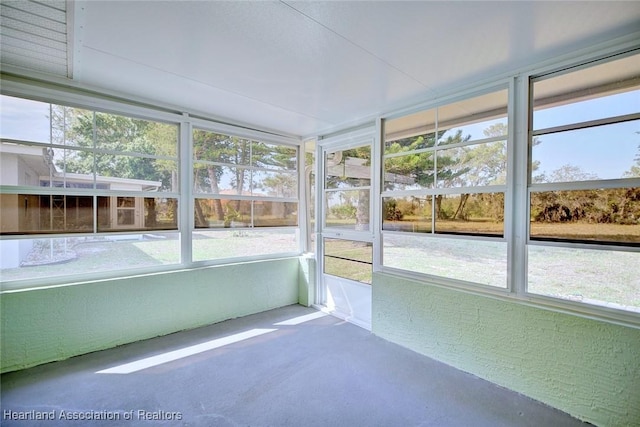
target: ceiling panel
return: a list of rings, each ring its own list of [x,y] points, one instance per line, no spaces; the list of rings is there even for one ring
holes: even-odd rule
[[[115,68],[111,74],[104,64],[85,60],[85,54],[100,54],[144,65],[177,78],[245,98],[247,103],[262,104],[335,125],[356,113],[367,115],[425,89],[422,85],[284,4],[277,2],[252,3],[246,2],[207,2],[191,3],[185,8],[181,2],[152,3],[148,2],[90,4],[86,9],[85,32],[81,53],[82,63],[81,80],[86,83],[109,86],[121,83],[122,78]],[[292,122],[283,131],[306,134],[318,127],[301,129],[299,123]],[[127,78],[135,88],[131,74],[127,72]],[[220,102],[213,97],[208,103]],[[240,117],[244,121],[252,118]]]
[[[640,9],[637,2],[541,2],[327,1],[93,1],[2,1],[2,63],[60,75],[70,75],[67,58],[73,57],[73,78],[76,82],[174,106],[187,111],[288,134],[304,136],[333,131],[362,120],[420,103],[474,82],[484,81],[597,43],[640,32]],[[73,45],[68,47],[65,17],[72,16]]]
[[[83,53],[83,61],[92,65],[88,69],[90,73],[90,82],[99,87],[107,87],[111,90],[143,99],[150,99],[178,108],[182,107],[197,115],[203,115],[243,125],[256,127],[260,129],[292,135],[302,135],[296,129],[314,129],[318,126],[327,127],[333,124],[297,112],[277,107],[267,103],[254,101],[244,96],[222,89],[138,63],[87,48]],[[112,70],[127,70],[119,79],[114,79]]]
[[[417,80],[434,91],[447,90],[461,84],[485,79],[562,54],[586,47],[598,41],[640,30],[640,9],[637,2],[529,2],[525,1],[505,2],[424,2],[309,2],[287,1],[291,6]],[[367,25],[354,25],[357,21]]]

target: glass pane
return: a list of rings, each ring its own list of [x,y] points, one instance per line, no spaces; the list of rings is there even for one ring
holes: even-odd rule
[[[551,108],[539,109],[534,109],[534,130],[549,128],[556,126],[561,126],[570,123],[576,123],[621,115],[636,113],[640,111],[640,88],[623,93],[619,93],[607,96],[579,101],[580,97],[572,103],[564,104]],[[534,84],[534,90],[537,90],[539,85],[543,83],[551,83],[551,81],[538,82]]]
[[[499,185],[506,185],[507,154],[506,149],[506,140],[442,150],[437,151],[437,175],[438,187],[442,188],[453,187],[465,187]]]
[[[195,228],[226,228],[247,227],[251,226],[251,201],[247,200],[217,199],[195,199],[194,203],[195,207]]]
[[[94,188],[94,153],[87,151],[76,150],[70,149],[50,149],[47,154],[52,155],[53,159],[51,186],[62,188]],[[108,183],[99,187],[102,189],[108,188]],[[47,186],[46,181],[43,180],[42,185]]]
[[[213,132],[195,129],[193,133],[193,147],[194,159],[240,165],[250,165],[250,157],[251,141],[246,139],[220,134]]]
[[[507,242],[502,242],[428,237],[428,235],[402,234],[392,234],[384,233],[383,238],[383,262],[385,266],[426,274],[505,288],[507,283]]]
[[[56,172],[56,167],[52,164],[53,160],[52,150],[48,148],[18,144],[0,141],[0,159],[1,185],[6,186],[24,186],[37,187],[50,185],[50,179]]]
[[[251,171],[248,169],[237,167],[220,166],[198,163],[194,164],[194,192],[202,194],[250,195],[250,187]]]
[[[528,292],[548,296],[631,311],[640,312],[640,253],[635,252],[595,250],[538,246],[530,245],[528,249]]]
[[[306,246],[305,250],[312,253],[316,253],[316,240],[315,227],[316,223],[315,210],[316,190],[317,192],[316,179],[316,140],[307,140],[304,145],[304,184],[306,187],[306,201],[307,207],[306,211],[307,217],[305,219],[307,227]]]
[[[326,203],[326,211],[325,226],[330,227],[336,227],[352,229],[363,231],[369,230],[369,210],[370,190],[365,190],[331,191],[325,193]]]
[[[384,159],[384,191],[420,189],[427,188],[432,188],[435,179],[434,166],[434,152],[422,152]]]
[[[463,186],[466,182],[464,176],[470,169],[470,167],[466,165],[465,149],[462,147],[450,149],[442,150],[437,151],[436,171],[437,186],[441,188],[448,187]]]
[[[640,176],[640,153],[637,149],[640,145],[640,120],[622,123],[544,135],[535,138],[532,150],[532,182],[537,183],[560,182],[570,182],[599,179],[615,179],[634,176]]]
[[[172,230],[177,229],[178,203],[177,199],[171,198],[104,196],[99,196],[97,214],[98,232],[128,231],[133,230],[145,231],[158,230]]]
[[[225,158],[224,149],[232,144],[229,136],[203,130],[195,129],[193,131],[193,154],[195,160],[203,160],[224,162]]]
[[[362,187],[371,185],[371,151],[369,145],[362,147],[329,153],[326,154],[325,165],[325,189]]]
[[[94,147],[94,112],[87,110],[59,105],[51,104],[51,121],[52,143],[62,145],[83,147],[93,149]]]
[[[178,157],[178,134],[179,130],[177,125],[155,122],[148,122],[145,136],[148,142],[149,150],[144,152],[147,154],[152,154],[157,156]]]
[[[435,145],[436,135],[434,132],[430,132],[419,135],[393,140],[392,141],[388,140],[385,143],[385,155],[406,152],[410,152],[416,150],[433,147]]]
[[[160,233],[156,232],[152,234],[144,234],[55,238],[8,240],[0,240],[0,272],[3,281],[52,277],[74,274],[122,271],[128,269],[180,263],[180,244],[179,233]]]
[[[0,137],[4,139],[12,139],[45,143],[49,143],[51,139],[50,123],[49,118],[51,114],[50,109],[50,104],[36,101],[2,95],[0,95],[0,121],[2,125],[0,128]]]
[[[270,227],[293,226],[298,226],[298,202],[280,202],[256,200],[253,201],[254,227]]]
[[[93,196],[53,195],[13,194],[0,194],[0,209],[3,213],[0,217],[1,229],[1,234],[25,234],[93,232]]]
[[[127,153],[135,153],[176,157],[177,153],[178,130],[176,125],[171,125],[106,113],[96,112],[95,117],[95,128],[96,148]],[[75,133],[83,133],[85,139],[90,139],[94,130],[86,126],[74,128]]]
[[[123,191],[178,191],[177,179],[178,175],[177,162],[169,160],[160,160],[148,158],[102,154],[96,154],[96,169],[99,182],[106,185],[108,189]]]
[[[438,146],[446,145],[477,140],[501,136],[507,136],[508,132],[507,120],[506,116],[494,119],[477,122],[470,122],[458,124],[452,124],[450,128],[446,129],[439,126],[439,135]],[[506,98],[505,103],[506,106]]]
[[[117,225],[119,229],[121,225],[122,226],[130,226],[135,225],[135,211],[128,209],[123,209],[119,208],[117,211]]]
[[[296,170],[297,162],[297,149],[293,147],[259,142],[254,142],[252,146],[252,165],[271,169]]]
[[[432,196],[421,197],[407,196],[408,197],[387,198],[383,198],[383,230],[414,232],[425,232],[430,233],[432,230]]]
[[[501,135],[506,135],[508,90],[503,90],[493,92],[441,106],[437,108],[438,128],[439,135],[437,144],[441,145],[480,139]]]
[[[324,273],[368,284],[371,284],[373,255],[371,243],[355,241],[334,239],[324,239]]]
[[[219,181],[222,175],[222,166],[218,166],[195,162],[193,163],[194,180],[193,192],[197,194],[220,194],[220,190]]]
[[[273,197],[278,197],[297,198],[298,194],[298,190],[297,186],[298,178],[297,174],[288,172],[262,171],[254,170],[252,173],[252,195],[257,195]]]
[[[631,188],[588,190],[576,190],[537,192],[531,192],[531,214],[530,235],[532,239],[559,239],[564,240],[614,242],[636,244],[640,243],[640,188]]]
[[[135,197],[116,197],[117,203],[117,208],[135,208]]]
[[[208,231],[200,230],[192,232],[192,255],[193,261],[202,261],[276,254],[288,254],[300,252],[296,230],[260,228],[262,229],[255,229],[222,230]]]
[[[435,128],[436,115],[434,110],[426,110],[406,116],[384,121],[384,154],[387,154],[415,150],[434,146],[436,141]]]
[[[477,194],[441,195],[435,196],[436,212],[436,233],[443,233],[478,234],[482,235],[503,236],[504,232],[504,193],[480,193]]]
[[[619,59],[533,83],[534,109],[533,124],[534,130],[616,116],[640,112],[640,89],[636,81],[640,75],[640,55],[634,55]]]

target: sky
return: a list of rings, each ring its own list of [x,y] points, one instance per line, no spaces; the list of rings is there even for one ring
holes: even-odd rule
[[[49,104],[18,98],[4,96],[0,96],[0,137],[6,138],[49,143],[50,134],[49,123],[48,117],[49,115]]]
[[[640,155],[640,120],[636,120],[617,124],[577,131],[538,136],[539,144],[533,148],[533,159],[541,162],[536,174],[549,173],[567,164],[579,167],[584,172],[595,174],[602,179],[619,178],[636,163],[635,158]],[[604,115],[613,116],[640,112],[640,89],[633,91],[557,107],[538,110],[534,114],[534,129],[542,129],[560,125],[597,119]],[[49,142],[49,104],[16,98],[1,96],[0,101],[0,137],[42,142]],[[482,132],[488,123],[463,126],[464,133],[472,135],[473,139],[485,137]]]
[[[538,173],[548,173],[566,164],[578,166],[585,172],[593,173],[602,179],[620,178],[624,172],[629,170],[632,165],[636,164],[634,158],[640,155],[640,120],[627,122],[559,134],[542,135],[538,137],[539,143],[533,150],[533,159],[541,162]],[[593,99],[577,103],[539,110],[534,113],[534,129],[542,129],[572,123],[581,122],[613,116],[636,113],[640,113],[640,89],[607,97]]]

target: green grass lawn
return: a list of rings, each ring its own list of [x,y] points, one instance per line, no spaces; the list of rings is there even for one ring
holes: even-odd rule
[[[71,238],[67,240],[65,253],[63,239],[57,239],[54,254],[54,260],[65,260],[65,262],[48,263],[50,254],[48,248],[38,251],[37,261],[31,256],[33,266],[2,269],[1,274],[2,281],[25,279],[32,279],[82,273],[93,273],[109,271],[124,271],[128,269],[180,263],[180,241],[177,233],[144,234],[144,238],[136,238],[117,240],[105,238],[77,239]],[[277,253],[297,252],[298,248],[295,232],[282,230],[267,231],[259,230],[236,230],[232,231],[195,232],[193,242],[193,260],[199,261]]]
[[[610,303],[640,311],[640,253],[617,251],[574,249],[531,245],[529,249],[528,266],[529,292],[537,294],[598,304]],[[385,234],[383,254],[384,265],[416,272],[506,288],[506,242],[498,242],[434,238],[406,233],[407,234]],[[2,281],[51,277],[86,272],[125,271],[132,268],[179,264],[180,250],[178,235],[168,233],[142,239],[122,240],[94,239],[69,239],[68,249],[74,257],[67,262],[45,265],[5,269],[1,273]],[[194,232],[193,245],[193,260],[197,261],[274,253],[296,252],[297,248],[295,232],[281,230],[226,230]],[[364,263],[325,257],[325,272],[350,279],[371,284],[371,266]],[[336,239],[328,248],[328,254],[359,261],[371,262],[372,249],[359,243]]]
[[[634,311],[640,311],[640,253],[618,251],[592,250],[529,245],[528,250],[528,291],[536,294],[603,305],[612,304]],[[506,284],[506,243],[457,239],[426,238],[421,236],[392,234],[386,236],[383,254],[384,265],[401,269],[505,288]]]
[[[66,245],[68,252],[75,256],[66,262],[46,264],[47,260],[43,258],[40,265],[7,269],[2,270],[2,281],[32,278],[51,277],[70,274],[125,270],[130,268],[145,267],[179,262],[179,241],[175,239],[127,240],[112,240],[100,239]],[[59,252],[64,249],[56,248]],[[42,252],[46,254],[46,250]]]

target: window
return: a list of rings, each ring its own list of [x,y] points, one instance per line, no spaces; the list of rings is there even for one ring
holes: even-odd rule
[[[336,239],[332,238],[324,238],[324,273],[352,280],[366,284],[371,284],[372,278],[372,268],[373,260],[372,243],[349,240]]]
[[[370,230],[370,202],[371,180],[371,149],[369,144],[351,149],[327,152],[325,156],[325,182],[324,186],[325,208],[325,216],[324,227],[365,231]]]
[[[6,96],[2,96],[2,125],[0,146],[2,173],[0,200],[0,226],[3,280],[17,280],[87,272],[114,271],[180,262],[178,223],[179,190],[178,185],[178,125],[85,109]]]
[[[193,132],[193,158],[194,230],[192,234],[192,252],[194,261],[298,252],[298,148],[292,146],[262,142],[197,128]]]
[[[529,196],[528,293],[640,312],[640,173],[640,55],[636,54],[531,79],[532,103],[532,118],[529,165]]]
[[[504,89],[399,118],[384,120],[383,184],[382,193],[383,266],[503,288],[507,286],[507,249],[504,226],[505,201],[507,173],[507,144],[508,136],[507,103],[508,91]]]

